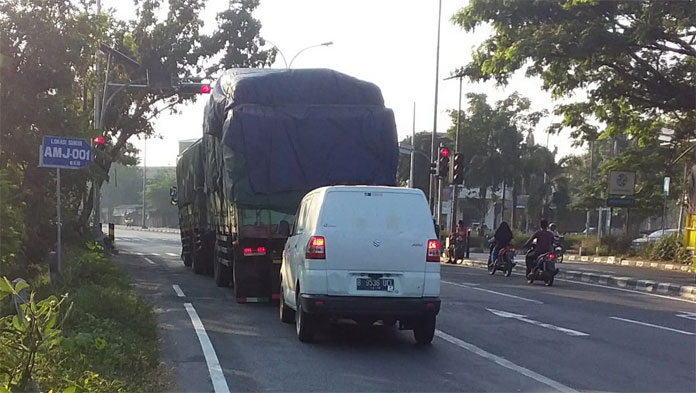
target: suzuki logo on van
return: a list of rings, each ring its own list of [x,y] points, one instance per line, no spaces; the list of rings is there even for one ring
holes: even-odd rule
[[[373,246],[376,247],[380,247],[381,243],[379,240],[374,240],[373,242]]]

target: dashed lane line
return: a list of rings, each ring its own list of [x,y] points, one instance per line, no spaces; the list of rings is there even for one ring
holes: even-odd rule
[[[617,317],[608,317],[611,319],[617,320],[629,323],[655,328],[678,333],[686,335],[696,335],[696,333],[681,330],[662,326],[644,322],[628,319]]]
[[[147,262],[152,265],[156,265],[156,263],[147,257],[143,257],[143,259]]]
[[[435,335],[440,338],[452,344],[475,354],[479,356],[492,361],[501,366],[526,376],[548,386],[557,391],[565,393],[577,393],[577,391],[569,387],[558,382],[512,362],[506,359],[488,352],[476,346],[439,330],[435,330]]]
[[[443,283],[453,285],[473,290],[484,291],[482,292],[492,293],[501,296],[512,298],[537,304],[544,304],[543,302],[536,300],[518,296],[495,291],[478,287],[442,280],[440,281]]]
[[[175,284],[172,285],[172,286],[178,297],[185,297],[185,295],[181,289],[179,285]]]

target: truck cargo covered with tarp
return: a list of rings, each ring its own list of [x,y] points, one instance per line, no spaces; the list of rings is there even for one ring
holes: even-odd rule
[[[291,70],[247,70],[227,70],[213,87],[210,99],[205,108],[203,132],[221,138],[219,149],[205,152],[210,163],[220,159],[224,162],[218,173],[208,173],[209,182],[217,181],[223,185],[226,199],[237,205],[249,208],[262,208],[293,214],[302,196],[311,189],[331,184],[368,184],[395,185],[398,156],[397,132],[392,111],[386,108],[378,86],[331,70],[319,69]]]

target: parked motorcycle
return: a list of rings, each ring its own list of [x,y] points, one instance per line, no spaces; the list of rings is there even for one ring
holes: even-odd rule
[[[488,271],[490,275],[494,275],[498,269],[499,270],[503,271],[506,277],[510,276],[515,265],[516,265],[515,258],[515,248],[509,245],[499,251],[494,261],[493,260],[493,246],[489,254],[488,263]]]
[[[448,263],[456,263],[457,260],[465,258],[466,252],[466,242],[463,236],[455,236],[454,234],[450,236],[450,240],[448,248],[447,246],[446,254],[448,258]]]
[[[527,281],[530,285],[536,280],[543,280],[546,286],[552,286],[555,276],[560,270],[556,268],[557,256],[555,252],[550,252],[541,255],[536,258],[535,264],[531,271],[527,275]],[[534,252],[533,247],[528,251],[528,255]]]

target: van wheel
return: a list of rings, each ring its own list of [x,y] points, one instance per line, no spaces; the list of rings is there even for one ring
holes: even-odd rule
[[[213,264],[213,272],[215,284],[219,287],[226,287],[230,285],[232,273],[230,267],[222,263],[219,256],[218,251],[218,246],[216,241],[214,249]]]
[[[434,337],[435,328],[436,322],[436,315],[426,315],[416,322],[413,331],[415,340],[417,343],[422,345],[431,343]]]
[[[281,321],[288,324],[293,323],[295,319],[295,311],[291,309],[286,305],[284,297],[284,290],[281,283],[280,293],[279,306],[279,316]]]
[[[311,315],[306,313],[303,309],[298,295],[296,302],[296,309],[297,309],[295,317],[296,329],[298,339],[302,342],[311,342],[314,336],[315,322],[315,318]]]

